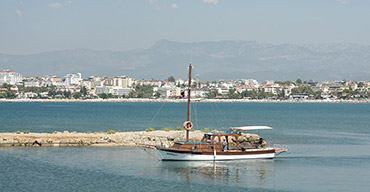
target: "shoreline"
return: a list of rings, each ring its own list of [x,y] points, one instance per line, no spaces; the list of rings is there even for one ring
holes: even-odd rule
[[[187,99],[157,99],[135,98],[123,99],[90,99],[86,100],[72,99],[0,99],[0,102],[37,102],[35,103],[42,102],[86,102],[98,103],[103,102],[131,102],[136,103],[155,102],[182,103],[187,102]],[[260,100],[238,99],[207,99],[193,98],[191,102],[210,103],[370,103],[370,99],[352,100],[272,100],[266,99]]]

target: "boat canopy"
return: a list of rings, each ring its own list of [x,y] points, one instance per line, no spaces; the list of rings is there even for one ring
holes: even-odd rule
[[[231,127],[231,129],[243,131],[252,130],[260,130],[269,129],[273,129],[272,127],[266,126],[245,126],[241,127]]]

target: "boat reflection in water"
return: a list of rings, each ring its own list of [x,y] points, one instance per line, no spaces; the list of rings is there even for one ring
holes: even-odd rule
[[[167,174],[171,175],[176,172],[180,178],[178,178],[187,182],[208,181],[212,180],[216,183],[221,184],[241,184],[244,186],[248,186],[252,187],[256,186],[261,187],[261,184],[272,182],[267,178],[272,178],[274,174],[274,160],[270,159],[257,159],[255,160],[225,161],[171,161],[161,162],[160,168],[162,174]]]

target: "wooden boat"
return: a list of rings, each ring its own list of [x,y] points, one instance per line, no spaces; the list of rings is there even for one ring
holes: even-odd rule
[[[286,149],[274,148],[268,147],[266,142],[262,139],[257,146],[240,146],[238,139],[245,131],[251,130],[272,129],[271,127],[265,126],[256,126],[234,127],[230,128],[230,130],[223,132],[205,133],[201,141],[196,142],[189,139],[189,131],[194,127],[190,119],[190,95],[191,89],[189,86],[188,90],[187,121],[184,122],[183,126],[186,131],[186,139],[174,142],[175,143],[171,146],[162,145],[154,146],[162,160],[193,161],[208,161],[231,160],[256,159],[271,159],[283,152],[287,151]],[[190,62],[189,69],[189,81],[188,85],[191,85],[191,74],[192,66]],[[230,142],[232,139],[234,142],[232,147]]]

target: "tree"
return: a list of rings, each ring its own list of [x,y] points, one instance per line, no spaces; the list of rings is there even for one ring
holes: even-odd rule
[[[288,80],[286,81],[275,81],[276,84],[283,85],[289,85],[294,84],[294,83]]]
[[[212,90],[208,93],[206,93],[206,97],[207,99],[211,99],[215,98],[219,95],[218,91],[214,89],[215,90]]]
[[[73,98],[77,99],[81,97],[82,95],[83,94],[79,92],[75,92],[74,94],[73,92]]]
[[[229,89],[229,92],[227,96],[229,99],[239,99],[243,96],[241,94],[237,93],[236,94],[236,89],[232,88],[233,89]]]
[[[297,84],[302,84],[302,79],[298,78],[296,81]]]
[[[156,91],[154,96],[157,98],[160,98],[161,94],[159,91]]]
[[[359,89],[360,88],[364,87],[365,84],[363,82],[359,82],[358,85]]]
[[[307,86],[306,84],[305,86],[297,87],[292,89],[292,94],[314,94],[314,92],[311,87]]]
[[[168,77],[168,81],[171,82],[176,82],[176,80],[173,76],[169,76],[171,77]]]
[[[3,83],[2,88],[6,88],[7,90],[11,90],[9,89],[13,86],[11,84]]]
[[[69,91],[63,91],[63,95],[67,98],[70,98],[71,96],[71,92]]]
[[[197,82],[193,81],[191,87],[192,88],[197,88],[197,84],[198,86]]]
[[[49,96],[53,97],[58,94],[57,93],[57,92],[53,90],[49,90],[48,93]]]
[[[3,98],[12,99],[16,98],[16,94],[14,92],[10,91],[6,91],[1,93],[0,94],[0,98]]]
[[[133,98],[151,98],[153,94],[153,86],[149,85],[137,85],[134,90],[133,90],[129,93],[128,97]]]
[[[109,96],[105,93],[101,93],[103,94],[99,94],[98,96],[103,99],[107,99],[108,97]]]
[[[84,86],[83,86],[80,92],[81,92],[83,96],[86,96],[87,94],[87,88]]]

